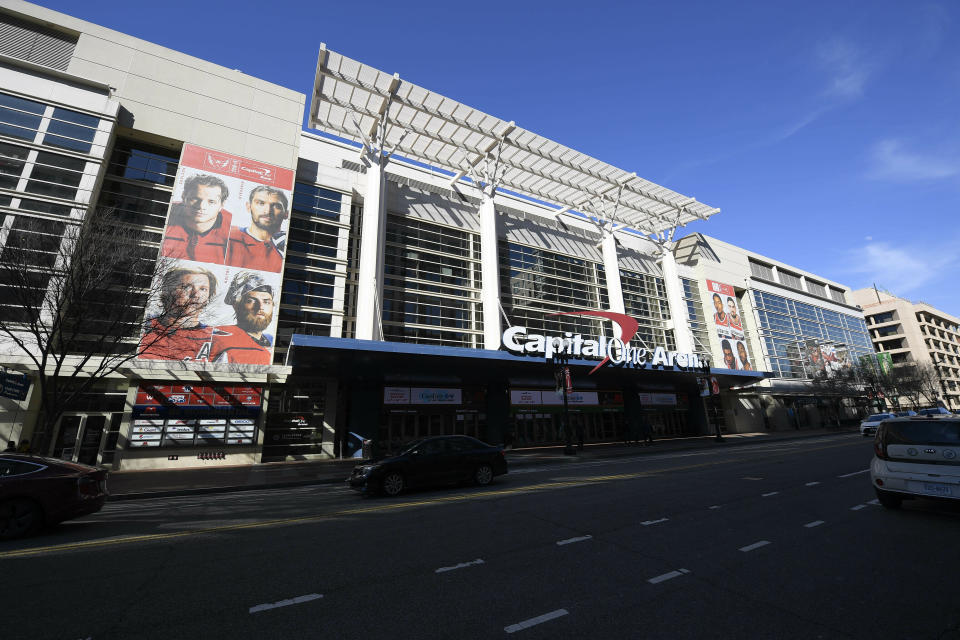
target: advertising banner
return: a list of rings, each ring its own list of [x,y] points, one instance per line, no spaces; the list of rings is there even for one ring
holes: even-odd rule
[[[183,148],[167,218],[160,253],[168,262],[154,288],[160,294],[148,305],[146,325],[140,344],[140,359],[267,365],[272,363],[285,251],[294,178],[294,171],[186,143]]]
[[[720,344],[720,354],[714,354],[716,360],[724,369],[755,370],[754,364],[750,360],[746,346],[743,322],[739,309],[734,288],[730,285],[707,279],[706,283],[711,295],[711,305],[714,311],[712,324]]]

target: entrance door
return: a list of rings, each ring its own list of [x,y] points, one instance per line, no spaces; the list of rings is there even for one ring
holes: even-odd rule
[[[84,416],[80,415],[65,415],[61,417],[56,441],[53,453],[53,457],[73,461],[76,450],[76,445]]]
[[[82,434],[79,439],[79,444],[76,459],[78,463],[94,466],[98,465],[98,458],[100,451],[100,447],[107,422],[107,415],[87,415],[82,427]]]

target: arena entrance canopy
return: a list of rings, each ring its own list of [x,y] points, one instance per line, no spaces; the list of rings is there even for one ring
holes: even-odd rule
[[[381,151],[387,151],[452,173],[451,186],[461,182],[482,188],[490,185],[555,206],[554,214],[584,214],[616,228],[634,230],[642,235],[661,240],[679,226],[714,215],[720,210],[644,179],[503,120],[423,88],[329,50],[321,44],[310,110],[309,126]]]

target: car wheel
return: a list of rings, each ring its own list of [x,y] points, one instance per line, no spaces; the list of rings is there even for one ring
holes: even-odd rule
[[[903,500],[901,496],[877,489],[876,492],[877,497],[881,505],[888,509],[899,509]]]
[[[22,499],[15,499],[0,503],[0,539],[11,539],[35,532],[42,523],[42,514],[38,505],[33,501]]]
[[[404,490],[404,477],[398,472],[389,472],[384,477],[382,481],[382,490],[385,495],[392,497],[399,495]]]
[[[493,470],[491,466],[487,464],[481,464],[476,470],[474,474],[474,480],[477,485],[484,486],[489,485],[493,478]]]

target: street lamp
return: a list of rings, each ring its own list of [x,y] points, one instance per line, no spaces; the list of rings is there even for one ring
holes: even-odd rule
[[[572,435],[569,423],[568,394],[572,387],[572,383],[570,371],[568,364],[569,355],[563,352],[553,354],[554,376],[557,392],[562,395],[563,405],[561,417],[561,429],[564,435],[565,444],[564,451],[564,455],[575,455]]]

